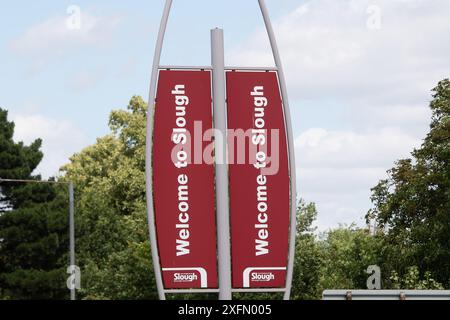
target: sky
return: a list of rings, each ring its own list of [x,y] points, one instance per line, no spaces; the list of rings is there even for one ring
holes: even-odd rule
[[[318,210],[317,228],[322,231],[344,224],[364,225],[364,216],[371,207],[370,190],[379,180],[387,177],[386,171],[392,167],[397,159],[408,157],[413,148],[419,147],[429,128],[431,91],[438,81],[450,77],[450,0],[266,0],[273,22],[286,75],[295,142],[298,195],[308,202],[315,202]],[[132,95],[148,96],[150,74],[156,36],[164,4],[163,0],[141,1],[82,0],[60,1],[43,0],[34,2],[17,0],[3,4],[0,34],[0,107],[7,109],[16,126],[15,140],[29,143],[39,137],[43,139],[44,160],[37,170],[45,177],[57,175],[60,166],[68,162],[69,157],[109,132],[107,124],[110,110],[125,109]],[[225,31],[226,64],[236,66],[272,66],[273,60],[257,1],[175,0],[169,23],[161,63],[175,65],[210,65],[210,28],[221,27]]]

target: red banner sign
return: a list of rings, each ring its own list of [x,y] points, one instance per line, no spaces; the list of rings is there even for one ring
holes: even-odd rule
[[[232,284],[234,288],[285,288],[289,235],[289,211],[290,205],[288,159],[286,132],[278,81],[276,72],[241,72],[230,71],[226,73],[228,114],[228,148],[230,161],[229,176],[232,259]],[[245,135],[245,148],[239,141],[243,142],[242,135]]]
[[[154,204],[158,246],[164,285],[166,289],[185,288],[217,288],[217,266],[215,210],[214,164],[202,162],[194,164],[193,141],[201,139],[205,131],[212,129],[211,71],[185,71],[163,70],[159,73],[154,122],[153,149],[153,176]],[[208,144],[200,140],[202,151]],[[194,133],[201,137],[193,137]]]

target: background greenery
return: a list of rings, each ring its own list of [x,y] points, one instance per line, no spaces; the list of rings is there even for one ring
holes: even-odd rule
[[[450,81],[444,79],[433,90],[431,127],[421,147],[412,151],[411,158],[398,160],[388,172],[388,178],[380,181],[372,190],[373,207],[366,215],[367,227],[343,226],[318,235],[313,225],[318,213],[314,204],[299,200],[295,266],[292,295],[293,299],[320,299],[323,289],[366,288],[367,266],[375,264],[382,268],[382,288],[429,289],[450,288]],[[77,261],[82,270],[82,289],[78,296],[84,299],[157,299],[148,238],[145,197],[145,121],[147,105],[142,98],[136,96],[131,99],[127,110],[112,111],[109,122],[112,134],[98,139],[96,143],[72,156],[69,163],[62,168],[61,181],[73,181],[76,187],[76,217]],[[20,299],[35,298],[66,299],[68,295],[65,286],[65,267],[68,263],[67,250],[67,191],[49,186],[17,186],[1,183],[2,204],[0,211],[0,299]],[[42,158],[40,139],[28,146],[12,141],[14,125],[7,120],[7,112],[0,109],[0,178],[41,179],[31,174]],[[279,298],[279,295],[235,294],[236,299]],[[192,295],[181,298],[200,298],[205,296]]]

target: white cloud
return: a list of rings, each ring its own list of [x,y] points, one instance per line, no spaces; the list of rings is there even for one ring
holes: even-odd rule
[[[284,64],[291,97],[304,99],[331,98],[362,99],[363,103],[418,104],[428,97],[429,90],[441,79],[450,75],[450,67],[448,60],[450,53],[450,42],[443,39],[444,35],[450,33],[450,2],[446,0],[433,0],[429,1],[417,0],[379,0],[375,1],[363,0],[316,0],[307,2],[291,13],[275,21],[274,25]],[[231,51],[230,64],[251,66],[273,64],[271,52],[267,48],[268,39],[262,29],[245,42]],[[381,27],[378,31],[367,28],[366,21],[370,16],[366,10],[371,5],[379,6],[381,14]]]
[[[349,104],[345,111],[343,111],[345,117],[352,125],[355,130],[362,130],[366,129],[371,130],[377,130],[384,127],[390,127],[400,129],[406,133],[418,137],[424,137],[431,118],[431,110],[428,105],[428,102],[424,102],[423,105],[375,105],[368,105],[362,106]]]
[[[42,150],[44,154],[44,158],[38,167],[35,172],[40,173],[46,178],[57,175],[60,167],[68,162],[69,157],[80,150],[88,144],[88,140],[84,133],[70,122],[65,120],[59,120],[46,117],[37,114],[31,115],[12,114],[12,120],[15,124],[15,134],[14,139],[28,144],[40,137],[43,141]]]
[[[323,115],[324,123],[305,130],[296,140],[298,194],[307,200],[316,202],[319,210],[318,224],[321,229],[335,227],[339,223],[363,222],[362,218],[370,207],[370,188],[386,176],[385,172],[394,165],[395,160],[409,155],[413,148],[419,146],[427,131],[430,118],[428,103],[431,98],[430,91],[441,79],[450,77],[450,41],[445,41],[445,35],[450,34],[450,0],[306,0],[297,9],[273,22],[284,66],[293,113],[300,118],[293,119],[294,125],[300,123],[307,128],[312,115],[314,124]],[[265,30],[261,28],[229,52],[229,65],[248,66],[274,65]],[[369,28],[367,23],[376,11],[380,13],[380,28]],[[329,110],[330,103],[336,108]]]
[[[421,140],[416,139],[395,128],[383,128],[376,132],[358,133],[351,131],[330,131],[320,128],[314,128],[308,130],[300,135],[295,142],[296,147],[300,154],[297,165],[314,166],[318,168],[356,168],[360,166],[366,167],[367,165],[379,167],[393,163],[391,158],[397,155],[407,155],[412,151],[412,147],[419,145]]]
[[[91,46],[100,47],[108,45],[114,33],[122,20],[122,16],[107,16],[103,17],[94,15],[81,10],[81,26],[79,29],[69,28],[67,24],[69,16],[56,16],[48,19],[27,29],[23,34],[10,43],[10,49],[16,55],[29,57],[33,57],[36,68],[48,61],[56,57],[60,57],[78,48]]]
[[[318,226],[322,230],[335,226],[339,223],[364,223],[362,219],[369,207],[370,188],[374,187],[378,181],[386,176],[386,170],[393,166],[395,160],[409,156],[414,147],[419,147],[422,141],[396,128],[382,128],[378,131],[357,133],[352,131],[332,131],[321,128],[313,128],[304,132],[296,138],[295,145],[297,168],[297,183],[299,190],[299,194],[307,200],[316,202],[319,210]]]

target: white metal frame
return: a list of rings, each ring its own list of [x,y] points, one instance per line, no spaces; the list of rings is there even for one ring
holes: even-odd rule
[[[146,163],[146,186],[149,229],[153,264],[159,298],[165,301],[165,293],[178,293],[219,292],[219,299],[231,299],[231,292],[284,292],[284,299],[289,301],[291,289],[294,260],[296,232],[296,178],[294,144],[289,104],[283,69],[274,33],[266,5],[264,0],[258,0],[260,9],[262,14],[269,39],[276,67],[249,68],[235,67],[223,67],[223,45],[219,45],[223,38],[222,30],[218,29],[212,30],[213,66],[188,67],[184,66],[160,66],[160,61],[163,43],[169,16],[173,1],[166,0],[157,39],[152,69],[148,103],[147,122]],[[217,86],[213,93],[216,105],[221,103],[225,104],[225,100],[221,102],[216,100],[217,94],[221,100],[224,89],[224,70],[254,70],[277,71],[282,99],[287,138],[290,179],[290,216],[289,251],[287,264],[286,287],[269,289],[231,289],[230,247],[229,226],[229,214],[224,216],[223,212],[228,212],[228,199],[223,198],[228,196],[228,192],[224,193],[229,183],[224,184],[221,189],[222,193],[218,195],[218,221],[219,289],[190,289],[164,290],[159,258],[155,223],[152,182],[153,178],[152,168],[153,126],[156,89],[159,69],[201,69],[213,71],[213,86]],[[227,168],[219,168],[220,183],[224,183],[222,175],[227,172]],[[223,124],[223,115],[214,121],[220,120]],[[218,77],[214,73],[221,73]],[[223,88],[218,91],[219,86]],[[222,50],[221,55],[218,49]],[[216,176],[218,172],[216,167]]]
[[[151,75],[150,89],[148,102],[146,138],[146,185],[147,207],[150,241],[151,246],[153,267],[154,271],[156,284],[160,301],[161,300],[165,300],[165,296],[158,251],[154,211],[153,194],[152,182],[153,180],[152,164],[153,134],[154,106],[159,67],[164,37],[170,12],[172,4],[172,0],[166,0],[156,44]]]

